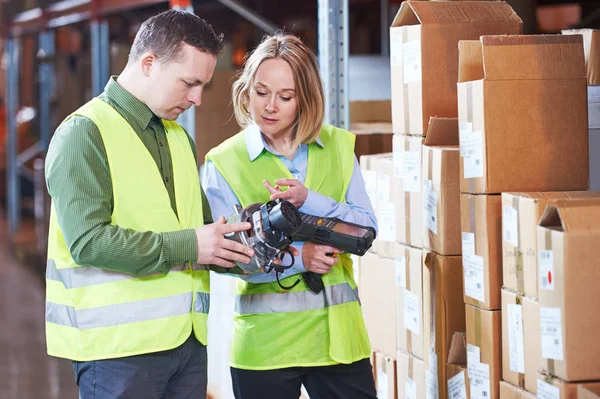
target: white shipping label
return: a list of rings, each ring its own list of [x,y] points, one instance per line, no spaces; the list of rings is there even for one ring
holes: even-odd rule
[[[537,399],[560,399],[560,390],[559,388],[547,383],[544,381],[537,379]]]
[[[423,200],[424,208],[424,218],[425,226],[436,235],[438,234],[437,227],[437,193],[433,189],[431,180],[425,180],[423,188],[424,188],[424,196]]]
[[[518,211],[511,206],[503,206],[503,217],[502,221],[503,229],[503,235],[504,241],[518,248],[519,243],[518,218]]]
[[[402,45],[402,52],[403,74],[405,84],[422,80],[421,46],[421,42],[417,40],[418,41],[411,41],[407,42]]]
[[[546,290],[554,290],[555,284],[554,280],[553,265],[553,254],[552,250],[540,250],[538,252],[539,278],[540,288]]]
[[[381,371],[377,371],[377,390],[378,398],[387,398],[389,397],[388,392],[388,377],[386,373]]]
[[[476,131],[474,132],[466,132],[461,135],[461,151],[463,154],[464,174],[464,178],[468,179],[473,178],[478,178],[483,176],[483,135],[481,131]]]
[[[402,287],[406,287],[406,257],[397,255],[395,258],[396,270],[396,282],[398,286]]]
[[[546,359],[563,360],[563,344],[562,329],[561,308],[549,308],[541,307],[540,312],[542,357]]]
[[[439,391],[438,376],[434,373],[429,370],[426,370],[426,399],[438,399],[439,395]]]
[[[405,399],[418,399],[417,396],[417,387],[415,381],[408,377],[406,377],[405,382]]]
[[[517,304],[508,304],[508,321],[509,343],[510,369],[512,371],[520,373],[524,373],[525,364],[524,353],[523,317],[522,306]]]
[[[379,203],[377,210],[377,217],[378,225],[379,229],[377,238],[382,241],[388,242],[392,242],[396,241],[396,228],[395,203],[386,202],[384,203]]]
[[[373,208],[377,208],[377,172],[369,170],[361,170],[362,174],[365,185],[365,189],[373,207]]]
[[[485,302],[485,285],[484,280],[485,276],[484,269],[484,259],[482,256],[474,255],[463,255],[463,262],[464,284],[465,294],[470,297],[475,299],[481,302]]]
[[[406,151],[403,155],[403,176],[402,174],[404,190],[406,192],[421,192],[421,153],[413,151]]]
[[[459,373],[447,381],[448,389],[448,399],[467,399],[466,390],[466,383],[464,370]]]
[[[468,375],[470,379],[472,376],[472,370],[475,365],[480,363],[481,359],[480,348],[477,346],[471,344],[467,344],[467,359]]]
[[[473,131],[472,128],[472,123],[468,122],[461,122],[463,123],[459,123],[459,144],[460,156],[464,158],[464,149],[465,147],[463,143],[463,138],[465,134],[467,135]]]
[[[389,202],[390,200],[390,177],[383,173],[377,172],[377,204]]]
[[[490,377],[490,368],[488,364],[483,363],[479,363],[473,367],[472,377],[470,377],[470,393],[471,399],[489,399],[491,394]]]
[[[404,324],[405,328],[409,330],[418,335],[420,335],[420,326],[421,322],[420,307],[420,302],[419,297],[406,288],[404,291]]]
[[[474,233],[466,232],[462,232],[462,251],[463,255],[474,255],[475,253],[475,237]]]
[[[390,34],[390,56],[391,66],[393,67],[402,65],[402,36],[401,31],[397,31]]]

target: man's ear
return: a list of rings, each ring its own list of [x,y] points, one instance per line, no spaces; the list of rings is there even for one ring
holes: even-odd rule
[[[150,76],[153,68],[158,68],[158,57],[152,52],[145,52],[140,58],[139,62],[143,73],[146,77]]]

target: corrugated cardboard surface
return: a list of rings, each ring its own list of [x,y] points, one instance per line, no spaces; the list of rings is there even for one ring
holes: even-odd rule
[[[458,111],[461,128],[461,192],[492,194],[513,191],[548,191],[587,190],[589,176],[587,114],[587,89],[581,36],[539,36],[485,36],[481,39],[485,79],[460,82],[458,86]],[[473,165],[466,168],[465,160]]]
[[[421,164],[423,137],[394,135],[393,170],[392,188],[394,195],[396,223],[396,240],[401,243],[416,247],[423,248],[423,191],[421,185]],[[417,162],[405,162],[410,157],[419,161]]]
[[[600,85],[600,31],[592,29],[581,29],[579,30],[563,30],[562,34],[579,34],[583,36],[584,51],[585,55],[588,84],[591,85]]]
[[[392,135],[391,112],[391,105],[390,101],[352,101],[350,104],[350,132],[356,135],[355,149],[355,153],[358,158],[364,155],[392,152]]]
[[[423,270],[423,309],[425,332],[425,345],[434,350],[437,356],[437,370],[440,399],[446,399],[446,364],[448,360],[448,355],[454,333],[465,331],[465,316],[462,295],[462,262],[460,256],[441,256],[433,252],[428,252],[425,256],[425,262]],[[434,367],[430,362],[429,350],[425,350],[425,364],[427,370]]]
[[[478,39],[481,35],[500,34],[519,34],[522,29],[522,22],[510,6],[503,2],[432,2],[404,1],[401,6],[390,29],[392,92],[392,112],[394,133],[424,135],[427,131],[427,125],[431,116],[448,117],[457,117],[456,98],[456,85],[458,73],[458,44],[459,40]]]
[[[396,385],[396,360],[379,352],[376,352],[375,357],[376,364],[375,373],[375,381],[377,389],[378,398],[383,399],[397,399]]]
[[[424,350],[423,297],[422,275],[423,271],[423,250],[398,244],[397,244],[396,267],[397,301],[397,348],[406,352],[420,359],[424,359]],[[417,298],[416,310],[411,307],[415,303],[405,302],[405,295],[409,295],[413,298]],[[412,331],[407,328],[407,324],[412,328],[417,327],[418,333]],[[404,292],[408,289],[408,293]],[[411,318],[416,318],[416,321]]]
[[[489,310],[500,309],[501,304],[500,291],[502,283],[502,238],[501,234],[502,222],[501,195],[479,195],[461,194],[461,227],[463,233],[473,233],[475,241],[475,257],[483,257],[483,279],[484,301],[478,300],[468,295],[466,290],[464,299],[465,303],[472,304]],[[473,281],[482,281],[478,274]],[[463,257],[467,253],[463,247]]]
[[[535,399],[536,395],[523,390],[507,382],[501,381],[499,386],[500,392],[500,399]]]
[[[397,351],[396,344],[396,292],[396,267],[395,260],[383,259],[373,253],[367,253],[361,258],[360,277],[360,294],[362,310],[371,343],[373,349],[395,359]]]
[[[583,385],[579,385],[578,388],[578,399],[600,399],[600,387],[587,387]]]
[[[470,397],[468,373],[467,367],[464,365],[459,365],[450,363],[446,365],[447,380],[449,381],[458,374],[462,373],[465,383],[465,390],[466,396],[464,396],[465,399]],[[449,391],[449,398],[454,399],[454,397],[451,397]],[[458,398],[462,398],[460,395]],[[449,386],[446,387],[449,389]]]
[[[527,297],[523,297],[524,340],[525,348],[525,389],[530,392],[537,393],[537,374],[540,367],[541,352],[540,337],[540,321],[539,302],[535,299]]]
[[[410,398],[407,394],[407,387],[414,385],[416,388],[416,394],[415,398],[426,398],[425,369],[424,361],[413,356],[403,351],[399,351],[397,357],[397,390],[398,394],[397,398]]]
[[[525,388],[525,383],[525,341],[524,334],[525,332],[525,324],[531,322],[525,319],[523,301],[523,297],[514,292],[502,288],[502,376],[504,380],[520,388]],[[518,355],[518,343],[512,347],[509,338],[509,331],[512,330],[517,335],[516,323],[519,323],[521,335],[515,338],[523,343],[522,352]],[[518,357],[523,356],[523,372],[519,372],[515,371],[510,368],[511,362],[511,357]],[[514,320],[509,321],[509,305],[514,305],[519,307],[522,316],[518,321]]]
[[[598,294],[598,281],[600,281],[600,269],[597,261],[600,257],[600,199],[558,200],[555,205],[547,207],[541,219],[538,229],[538,248],[540,255],[542,250],[551,251],[551,257],[544,253],[548,261],[539,264],[540,271],[539,296],[540,307],[542,355],[546,371],[566,381],[579,381],[600,380],[600,346],[598,342],[600,298]]]
[[[581,198],[600,197],[600,191],[577,191],[575,192],[509,193],[502,193],[503,221],[502,235],[503,257],[503,286],[509,289],[533,298],[537,298],[538,290],[537,227],[538,222],[547,205],[554,204],[558,199]],[[517,216],[516,228],[513,220],[512,223],[507,219]]]
[[[480,350],[480,362],[489,365],[490,395],[490,399],[497,399],[499,394],[499,383],[502,373],[502,352],[501,348],[502,344],[501,329],[501,311],[494,311],[484,310],[471,305],[466,305],[467,344],[477,346]]]
[[[582,383],[572,383],[566,382],[558,378],[542,374],[538,374],[538,380],[540,385],[547,384],[551,386],[550,389],[551,391],[553,386],[558,389],[559,399],[570,399],[574,398],[583,399],[579,394],[580,387],[586,388],[589,391],[596,393],[600,393],[600,382]],[[538,390],[539,393],[539,387]]]

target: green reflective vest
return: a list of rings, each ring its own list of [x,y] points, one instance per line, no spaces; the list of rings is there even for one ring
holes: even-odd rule
[[[153,275],[137,278],[131,275],[88,266],[77,265],[71,257],[52,206],[49,232],[46,283],[46,333],[48,355],[80,361],[87,361],[130,356],[172,349],[182,344],[193,330],[197,339],[203,344],[207,344],[207,319],[209,307],[209,272],[206,266],[188,263],[175,266],[169,273]],[[111,223],[127,230],[165,232],[198,227],[203,224],[201,192],[194,157],[185,131],[175,122],[163,120],[172,158],[178,218],[172,208],[168,194],[154,160],[131,126],[108,104],[95,98],[73,114],[87,117],[98,126],[106,151],[112,180],[114,204]]]
[[[254,284],[242,281],[238,283],[234,320],[234,331],[231,355],[231,366],[239,369],[264,370],[291,367],[323,366],[343,363],[347,364],[369,357],[371,349],[360,306],[356,284],[353,278],[352,260],[345,254],[331,272],[323,276],[325,290],[319,294],[315,294],[302,282],[289,291],[281,289],[277,283]],[[269,201],[269,194],[261,180],[266,179],[273,183],[276,178],[294,178],[289,171],[276,156],[265,150],[254,161],[250,161],[243,131],[209,152],[206,159],[212,161],[234,192],[243,207],[258,202]],[[306,186],[339,202],[343,202],[353,172],[355,135],[326,124],[319,134],[324,146],[309,144]],[[299,276],[292,276],[282,280],[282,285],[291,285]]]

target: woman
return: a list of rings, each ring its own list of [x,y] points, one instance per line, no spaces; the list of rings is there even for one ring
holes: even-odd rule
[[[243,71],[233,86],[233,100],[236,118],[245,129],[207,154],[204,179],[206,193],[214,215],[231,216],[235,203],[244,206],[279,198],[290,201],[304,213],[327,217],[337,217],[346,221],[377,227],[354,152],[355,137],[346,131],[324,124],[324,97],[316,57],[298,38],[290,35],[267,36],[247,60]],[[300,253],[296,256],[295,265],[283,274],[281,282],[276,281],[275,274],[256,273],[244,277],[238,284],[231,358],[231,371],[235,395],[237,399],[257,398],[298,399],[302,383],[312,398],[377,398],[369,359],[371,350],[362,315],[349,255],[335,248],[311,243],[293,243]],[[322,274],[325,288],[320,294],[313,293],[299,277],[305,271]]]

